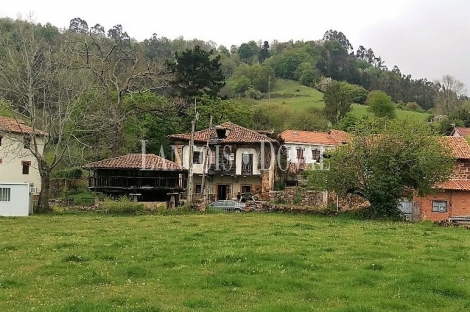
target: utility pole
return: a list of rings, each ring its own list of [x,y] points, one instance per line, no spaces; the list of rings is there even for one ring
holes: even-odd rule
[[[268,79],[268,103],[270,103],[270,99],[271,95],[270,97],[271,89],[271,77],[269,74]]]
[[[203,172],[201,186],[201,190],[203,198],[203,199],[204,204],[206,200],[205,185],[206,172],[206,168],[208,165],[208,158],[210,157],[209,150],[210,140],[211,136],[212,118],[213,118],[211,114],[210,119],[209,130],[207,139],[205,152],[203,157],[204,161],[203,168]]]
[[[194,139],[195,125],[196,121],[198,118],[198,116],[196,108],[196,98],[195,100],[195,116],[191,123],[192,126],[191,131],[191,136],[189,146],[189,160],[188,181],[188,194],[187,199],[190,204],[192,204],[193,198],[193,169]]]
[[[192,203],[193,195],[193,163],[194,143],[194,139],[195,123],[195,119],[193,119],[192,123],[191,121],[192,126],[190,143],[189,148],[189,161],[188,182],[188,194],[187,198],[189,203]]]

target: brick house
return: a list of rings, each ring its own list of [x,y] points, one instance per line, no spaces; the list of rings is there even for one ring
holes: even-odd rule
[[[464,216],[470,216],[470,147],[462,136],[449,136],[444,138],[445,141],[451,148],[456,161],[454,173],[450,179],[438,186],[439,190],[438,194],[429,195],[425,197],[415,197],[413,201],[419,205],[419,220],[430,220],[435,221],[446,220],[451,217]]]
[[[251,192],[266,199],[274,184],[276,165],[276,156],[278,142],[266,135],[266,131],[258,131],[245,128],[230,122],[226,122],[208,129],[194,132],[193,167],[193,193],[199,196],[204,192],[210,200],[220,200],[236,198],[237,193]],[[184,169],[189,169],[190,163],[190,133],[168,135],[168,138],[174,143],[174,160],[182,165]],[[202,190],[202,181],[204,175],[204,190]],[[210,150],[206,149],[208,143]]]

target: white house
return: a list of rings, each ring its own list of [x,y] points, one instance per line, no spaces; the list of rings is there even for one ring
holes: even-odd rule
[[[293,171],[303,170],[320,161],[323,157],[324,152],[333,149],[339,145],[346,144],[350,139],[350,134],[339,130],[331,130],[327,132],[316,132],[296,130],[286,130],[279,134],[279,137],[282,142],[283,146],[287,151],[287,161]]]
[[[276,160],[275,156],[278,146],[277,141],[268,137],[264,131],[258,131],[245,128],[230,122],[226,122],[220,125],[194,133],[193,166],[193,187],[194,193],[202,193],[202,179],[205,163],[206,165],[204,192],[212,199],[230,199],[236,197],[237,193],[251,192],[262,197],[267,197],[274,184]],[[174,161],[181,164],[187,170],[190,166],[190,148],[189,143],[191,135],[188,133],[168,135],[169,140],[174,142],[175,150]],[[204,152],[209,142],[209,152]],[[208,158],[206,163],[205,154]]]
[[[41,180],[36,159],[31,152],[33,141],[30,139],[35,136],[39,151],[42,155],[44,148],[44,138],[46,133],[26,125],[22,121],[10,118],[0,117],[0,183],[29,183],[32,195],[38,195],[41,188]]]
[[[0,183],[0,216],[27,216],[32,213],[32,198],[30,192],[31,188],[29,183]]]

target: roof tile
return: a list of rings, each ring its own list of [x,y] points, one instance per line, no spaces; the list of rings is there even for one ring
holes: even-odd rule
[[[460,127],[455,127],[454,132],[454,133],[457,132],[460,136],[465,137],[469,136],[470,134],[470,128]]]
[[[47,132],[42,131],[37,129],[33,129],[32,127],[25,125],[23,121],[5,117],[0,116],[0,132],[16,133],[21,134],[31,134],[35,133],[42,136],[47,135]]]
[[[470,180],[462,180],[452,179],[438,185],[438,186],[440,189],[449,190],[459,190],[470,191]]]
[[[302,143],[311,144],[334,145],[339,145],[350,141],[350,134],[342,131],[336,130],[331,130],[328,132],[316,132],[296,130],[286,130],[279,134],[279,137],[286,143]]]
[[[126,155],[102,160],[100,161],[89,163],[83,166],[84,169],[139,169],[144,170],[167,171],[184,171],[184,169],[176,163],[154,154],[130,154]]]
[[[266,142],[277,142],[266,135],[250,129],[245,128],[230,122],[226,122],[218,126],[212,127],[210,134],[210,144],[237,143],[258,143],[263,141]],[[194,141],[199,142],[206,142],[209,136],[209,129],[205,129],[203,130],[194,132]],[[183,133],[181,134],[177,134],[169,135],[168,138],[172,140],[180,140],[189,141],[191,137],[191,133]],[[222,139],[218,139],[217,136],[216,128],[223,128],[228,130],[227,136]]]
[[[464,137],[447,136],[443,137],[442,141],[445,145],[449,146],[452,151],[453,156],[458,159],[470,159],[470,147],[468,143],[466,141]]]

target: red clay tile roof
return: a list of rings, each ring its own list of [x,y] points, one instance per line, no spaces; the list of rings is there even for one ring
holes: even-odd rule
[[[350,142],[352,137],[352,135],[351,134],[340,130],[332,129],[328,132],[339,144],[345,144]]]
[[[40,135],[42,136],[47,135],[47,133],[43,131],[37,129],[33,129],[32,127],[25,125],[23,121],[21,120],[16,120],[12,118],[2,117],[0,115],[0,132],[16,133],[21,134],[31,134],[36,133],[36,135]]]
[[[210,144],[237,143],[259,143],[263,141],[268,142],[277,142],[264,134],[259,133],[255,130],[251,130],[240,126],[230,122],[227,122],[215,127],[212,127],[210,134]],[[208,138],[209,134],[209,128],[204,130],[194,132],[194,142],[206,142]],[[167,136],[171,140],[178,140],[189,141],[191,137],[191,133],[184,133],[182,134],[175,134]],[[217,139],[216,129],[217,128],[224,128],[228,130],[227,138],[221,139]]]
[[[455,128],[453,132],[453,133],[457,133],[461,136],[464,137],[466,137],[470,135],[470,128],[460,127],[455,127]]]
[[[458,159],[470,159],[470,147],[469,145],[466,141],[464,137],[444,136],[446,137],[442,137],[443,143],[443,144],[448,145],[451,149],[454,157]]]
[[[452,179],[450,180],[445,182],[438,185],[438,186],[440,189],[449,190],[459,190],[470,191],[470,180],[456,180]]]
[[[338,145],[342,143],[345,135],[340,133],[335,132],[335,136],[329,132],[317,132],[294,130],[286,130],[279,134],[279,137],[286,143],[300,143],[311,144],[334,145]]]
[[[83,166],[84,169],[140,169],[145,170],[168,171],[184,171],[184,169],[176,163],[166,159],[154,154],[129,154],[127,155],[121,156],[90,163]]]

